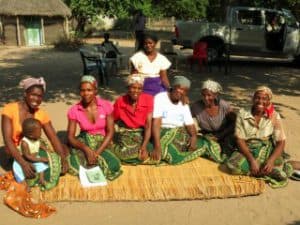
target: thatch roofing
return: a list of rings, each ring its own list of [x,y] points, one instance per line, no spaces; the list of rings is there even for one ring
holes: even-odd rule
[[[13,16],[18,16],[16,15],[25,16],[50,16],[48,17],[57,16],[70,16],[71,12],[69,8],[60,0],[0,0],[0,15]]]

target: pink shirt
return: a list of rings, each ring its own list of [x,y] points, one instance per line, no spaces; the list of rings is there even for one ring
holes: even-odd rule
[[[96,123],[91,123],[86,116],[82,105],[81,102],[78,103],[72,106],[69,110],[67,115],[68,119],[76,121],[79,124],[81,131],[86,132],[90,134],[100,134],[104,136],[106,135],[106,120],[107,116],[111,114],[113,111],[113,105],[109,101],[101,99],[100,97],[97,97],[97,105],[98,117],[95,122]]]

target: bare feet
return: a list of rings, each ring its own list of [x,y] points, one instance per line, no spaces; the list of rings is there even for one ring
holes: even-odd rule
[[[41,186],[45,186],[46,182],[44,178],[44,173],[40,173],[39,176],[40,174],[39,179],[39,183]]]

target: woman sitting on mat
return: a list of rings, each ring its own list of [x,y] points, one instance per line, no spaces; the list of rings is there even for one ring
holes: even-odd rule
[[[48,158],[49,162],[48,164],[49,168],[45,171],[44,182],[44,189],[50,189],[58,184],[59,177],[61,172],[66,173],[68,166],[66,159],[67,154],[58,138],[52,125],[48,114],[43,110],[39,108],[46,90],[46,83],[42,77],[38,78],[31,77],[21,81],[20,85],[24,90],[24,95],[23,100],[5,105],[2,112],[2,132],[6,153],[16,161],[20,165],[25,177],[29,182],[30,187],[39,183],[39,178],[35,173],[33,163],[25,159],[17,148],[21,141],[22,137],[22,123],[29,118],[35,118],[40,122],[43,130],[50,142],[55,152],[50,152],[40,149],[39,156]]]
[[[114,133],[113,108],[112,104],[108,101],[100,98],[97,94],[98,85],[96,79],[92,76],[86,75],[81,78],[80,85],[80,91],[81,101],[71,107],[68,112],[68,126],[67,130],[68,136],[68,142],[71,147],[69,161],[69,165],[70,167],[69,172],[74,175],[78,175],[80,165],[85,166],[100,166],[106,178],[112,180],[118,177],[121,173],[120,160],[108,149]],[[80,134],[75,137],[77,123],[80,128]]]
[[[282,156],[286,137],[281,124],[281,120],[279,115],[275,110],[272,114],[268,114],[266,110],[272,97],[272,92],[268,87],[262,86],[255,91],[252,101],[252,106],[250,110],[246,111],[242,109],[238,114],[236,123],[235,134],[237,141],[238,151],[234,151],[233,153],[226,163],[231,172],[234,174],[250,175],[263,178],[273,187],[281,187],[287,185],[287,178],[292,174],[292,166],[288,163],[285,162]]]
[[[210,145],[220,145],[219,147],[222,152],[229,156],[233,145],[234,141],[233,137],[235,125],[235,120],[236,116],[231,107],[229,103],[220,98],[220,92],[223,90],[220,84],[212,80],[208,80],[203,83],[201,90],[202,99],[197,101],[192,105],[191,109],[193,117],[197,120],[200,130],[202,138],[206,138]]]
[[[114,141],[114,145],[113,152],[123,161],[129,163],[140,163],[148,158],[147,145],[151,136],[151,125],[153,106],[153,98],[152,96],[142,92],[144,79],[138,74],[133,74],[128,77],[127,82],[128,91],[126,95],[119,97],[114,104],[114,120],[118,126],[115,132]]]
[[[189,106],[181,102],[186,97],[190,86],[190,82],[185,76],[175,76],[172,84],[172,88],[169,92],[165,92],[157,94],[154,99],[154,104],[152,128],[152,132],[154,144],[154,151],[150,154],[152,160],[159,161],[164,161],[170,164],[179,164],[193,160],[200,156],[205,155],[220,163],[222,159],[219,151],[214,152],[213,148],[207,148],[206,143],[201,139],[197,139],[196,130]]]
[[[154,36],[148,34],[144,36],[144,46],[142,50],[134,54],[130,59],[132,65],[132,69],[131,73],[137,73],[142,75],[145,79],[143,88],[143,92],[154,96],[158,93],[166,91],[170,87],[169,80],[167,74],[167,69],[172,65],[167,58],[161,54],[155,49],[158,39]]]

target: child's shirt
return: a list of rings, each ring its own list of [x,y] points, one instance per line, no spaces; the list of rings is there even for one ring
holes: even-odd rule
[[[24,136],[21,140],[21,142],[23,141],[27,143],[29,147],[30,154],[37,154],[39,152],[40,146],[40,141],[38,140],[34,141],[29,139],[25,137]],[[21,152],[22,151],[21,147],[21,143],[18,148]]]

